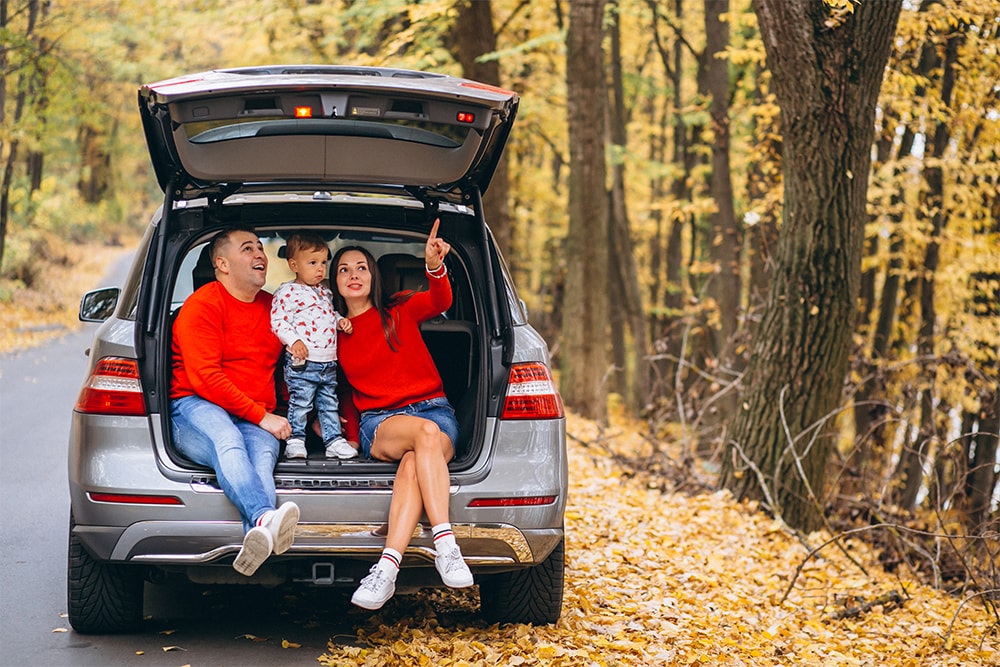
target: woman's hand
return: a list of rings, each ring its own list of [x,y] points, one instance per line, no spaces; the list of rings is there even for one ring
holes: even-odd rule
[[[435,220],[427,240],[425,248],[425,259],[427,267],[430,271],[435,271],[440,268],[446,255],[450,252],[451,245],[436,236],[440,223],[440,218]]]

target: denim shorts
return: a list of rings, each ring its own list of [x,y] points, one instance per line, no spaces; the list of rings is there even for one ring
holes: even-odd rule
[[[371,458],[371,448],[378,426],[386,419],[392,416],[403,414],[423,418],[434,422],[444,434],[450,438],[453,446],[457,443],[459,429],[454,410],[446,398],[440,397],[414,403],[397,409],[373,410],[363,412],[360,417],[360,444],[362,452],[365,458]]]

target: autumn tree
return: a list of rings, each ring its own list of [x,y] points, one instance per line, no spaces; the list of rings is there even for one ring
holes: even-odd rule
[[[567,406],[590,418],[604,420],[607,411],[604,378],[607,371],[606,333],[608,329],[608,215],[604,137],[607,88],[604,77],[604,53],[602,49],[604,0],[574,0],[571,4],[567,39],[567,60],[566,75],[570,157],[569,201],[569,228],[565,243],[567,266],[560,353],[561,367],[560,389]]]
[[[827,461],[834,443],[831,424],[840,404],[858,296],[875,107],[901,6],[899,2],[866,2],[834,9],[822,3],[754,0],[771,76],[771,87],[781,108],[785,201],[771,286],[753,342],[742,405],[734,417],[723,463],[722,483],[740,498],[760,498],[793,527],[808,531],[822,524],[822,509],[818,499],[825,492]]]
[[[502,86],[499,60],[491,55],[497,50],[497,39],[494,29],[492,4],[490,0],[465,0],[456,4],[457,13],[450,41],[450,46],[462,68],[463,77],[497,86]],[[484,214],[490,225],[501,251],[509,261],[513,259],[510,254],[512,229],[509,210],[509,160],[502,155],[483,200]]]

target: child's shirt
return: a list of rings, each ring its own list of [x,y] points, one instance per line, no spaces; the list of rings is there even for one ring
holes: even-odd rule
[[[332,302],[332,292],[329,287],[322,283],[313,287],[292,280],[283,284],[274,292],[271,311],[271,327],[273,332],[287,348],[301,339],[308,349],[308,360],[316,362],[328,362],[337,360],[337,324],[342,317],[335,311]]]

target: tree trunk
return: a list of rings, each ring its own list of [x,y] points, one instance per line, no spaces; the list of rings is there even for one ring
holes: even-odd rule
[[[612,166],[609,227],[611,242],[608,247],[612,254],[609,258],[610,278],[609,293],[621,292],[622,298],[613,300],[627,323],[632,335],[632,358],[635,364],[630,375],[624,360],[615,359],[616,366],[621,368],[620,375],[626,380],[620,391],[630,411],[635,412],[645,406],[649,399],[648,390],[649,375],[648,328],[639,283],[639,272],[635,257],[635,247],[632,239],[626,197],[624,160],[617,159]],[[627,144],[625,97],[621,61],[621,39],[618,15],[610,27],[612,52],[610,66],[612,82],[609,121],[611,145],[624,151]],[[627,347],[623,338],[619,346],[623,350]]]
[[[866,479],[872,479],[876,484],[880,483],[883,472],[881,464],[885,461],[884,453],[891,446],[886,437],[886,422],[890,406],[885,399],[886,378],[883,366],[888,358],[890,338],[895,321],[899,301],[903,260],[904,239],[901,214],[894,213],[890,236],[889,259],[878,305],[877,318],[872,336],[870,358],[860,361],[868,376],[855,395],[854,417],[855,421],[855,449],[847,464],[853,475],[862,476],[855,488],[844,487],[843,492],[848,494],[864,489]],[[912,149],[914,134],[908,126],[904,131],[897,153],[897,161],[909,156]],[[894,209],[902,201],[903,193],[898,191],[890,197],[889,208]],[[904,168],[899,166],[896,175]]]
[[[567,273],[561,336],[561,369],[560,388],[566,405],[584,417],[604,421],[607,415],[606,392],[603,382],[607,369],[608,301],[608,250],[604,242],[608,237],[605,149],[604,143],[607,88],[604,78],[604,60],[602,46],[604,0],[575,0],[571,3],[567,43],[567,85],[568,131],[570,149],[569,226],[566,242]]]
[[[968,470],[964,486],[964,493],[966,498],[965,509],[968,523],[978,535],[986,532],[992,500],[997,491],[998,475],[995,470],[1000,433],[1000,394],[995,383],[991,388],[984,390],[980,396],[981,407],[977,416],[978,430],[974,436],[966,438],[965,459],[968,463]]]
[[[21,78],[28,77],[27,81],[15,86],[17,93],[15,97],[14,112],[11,126],[5,124],[9,121],[5,118],[7,86],[7,77],[12,65],[10,61],[11,53],[8,46],[11,41],[6,37],[0,40],[0,84],[0,123],[7,127],[16,127],[24,115],[31,83],[31,67],[19,62],[14,69],[22,70],[17,76]],[[2,267],[5,250],[5,242],[8,228],[10,211],[10,194],[16,165],[19,155],[19,140],[15,138],[10,143],[0,176],[0,267]],[[35,29],[40,13],[39,0],[29,0],[26,5],[28,15],[24,36],[14,36],[28,44],[35,42]],[[6,0],[0,0],[0,31],[7,32],[11,18]],[[2,142],[0,142],[0,153],[2,153]],[[20,7],[17,12],[23,11],[24,7]],[[16,137],[18,133],[12,133]]]
[[[492,4],[490,0],[468,0],[458,3],[458,15],[454,26],[453,51],[462,68],[463,77],[501,87],[500,65],[498,59],[478,60],[481,56],[495,52],[497,47],[492,15]],[[513,233],[509,206],[510,186],[508,160],[504,155],[498,164],[488,190],[483,199],[484,213],[500,249],[512,266],[513,271],[516,267],[517,256],[510,251],[513,239]]]
[[[853,14],[835,14],[821,2],[754,1],[782,120],[785,203],[772,284],[753,347],[741,409],[734,418],[722,472],[722,483],[738,497],[764,499],[792,527],[808,532],[822,525],[822,506],[828,459],[835,441],[829,431],[841,399],[841,388],[846,371],[859,288],[875,105],[901,7],[896,2],[867,2],[857,6]]]
[[[922,201],[921,210],[932,212],[931,227],[920,278],[920,323],[917,352],[919,358],[927,359],[935,357],[935,344],[936,308],[935,303],[936,281],[935,275],[939,264],[941,234],[946,224],[943,202],[943,174],[940,162],[950,139],[950,132],[946,122],[938,122],[931,142],[928,147],[923,174],[926,188]],[[905,448],[900,460],[896,476],[902,489],[896,500],[900,507],[910,510],[914,509],[923,478],[922,472],[928,455],[928,448],[938,434],[937,413],[934,403],[934,364],[926,373],[930,379],[927,386],[922,389],[920,425],[917,448]],[[963,40],[961,34],[956,32],[949,36],[946,44],[942,78],[941,101],[944,109],[949,109],[955,81],[955,67],[959,48]]]
[[[85,123],[78,130],[78,142],[81,153],[81,172],[78,182],[78,189],[82,199],[86,202],[92,204],[98,203],[108,191],[110,184],[110,154],[106,146],[106,137],[101,130]]]
[[[714,139],[712,145],[710,193],[716,207],[710,218],[709,254],[716,267],[708,291],[717,306],[719,318],[718,328],[711,328],[712,354],[723,368],[731,368],[735,365],[731,347],[740,320],[742,287],[740,259],[743,239],[742,227],[735,219],[730,163],[729,80],[729,59],[722,58],[729,41],[729,25],[726,16],[729,11],[729,0],[716,0],[705,4],[705,78],[710,99],[711,128]]]
[[[661,313],[657,318],[657,343],[656,386],[652,388],[652,393],[669,395],[682,390],[679,360],[684,356],[683,329],[685,325],[683,314],[684,304],[682,279],[683,255],[683,228],[689,218],[680,212],[680,205],[691,197],[689,186],[693,161],[690,156],[687,125],[683,113],[683,105],[681,73],[683,68],[685,45],[680,35],[676,35],[669,50],[660,38],[659,29],[658,4],[653,0],[647,0],[652,12],[653,37],[665,71],[672,85],[673,94],[669,122],[673,128],[671,161],[677,172],[670,183],[670,198],[677,210],[666,223],[668,227],[664,260],[664,284],[654,303],[661,303]],[[674,13],[678,24],[683,21],[683,0],[674,0]],[[665,111],[663,123],[667,125],[668,117]]]

